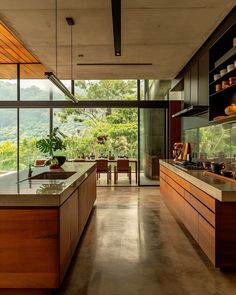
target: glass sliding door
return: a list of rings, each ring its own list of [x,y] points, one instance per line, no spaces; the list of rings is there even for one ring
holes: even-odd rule
[[[165,132],[165,127],[166,119],[165,115],[166,113],[165,109],[157,108],[144,108],[140,110],[139,123],[140,129],[139,140],[140,148],[139,161],[140,165],[139,168],[139,181],[140,185],[159,185],[159,159],[165,158],[166,143]]]

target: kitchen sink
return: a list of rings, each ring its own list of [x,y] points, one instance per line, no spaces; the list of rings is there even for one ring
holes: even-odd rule
[[[43,172],[43,173],[30,177],[29,179],[58,179],[66,179],[70,177],[71,176],[77,172]]]

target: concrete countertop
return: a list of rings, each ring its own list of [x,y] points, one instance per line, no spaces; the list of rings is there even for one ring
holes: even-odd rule
[[[178,175],[197,187],[216,199],[223,202],[236,202],[236,185],[232,183],[222,180],[215,178],[212,176],[205,175],[203,174],[204,170],[186,170],[186,171],[173,165],[173,160],[169,160],[167,159],[165,160],[160,160],[160,165],[162,165],[169,169]]]
[[[66,179],[28,179],[28,170],[24,170],[18,173],[17,172],[6,175],[0,176],[0,207],[57,207],[62,205],[65,201],[73,192],[88,176],[96,167],[96,163],[66,163],[60,168],[50,170],[48,166],[42,167],[33,167],[32,177],[44,172],[59,172],[63,174],[63,172],[74,172],[76,173]]]

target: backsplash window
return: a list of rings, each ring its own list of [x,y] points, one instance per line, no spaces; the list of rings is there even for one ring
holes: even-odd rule
[[[207,159],[211,160],[226,161],[236,160],[236,124],[226,124],[224,125],[217,125],[204,127],[185,130],[183,134],[183,138],[184,142],[190,142],[193,154],[193,158],[203,160]]]

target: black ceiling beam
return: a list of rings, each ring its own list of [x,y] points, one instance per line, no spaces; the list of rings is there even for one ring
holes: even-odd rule
[[[111,0],[112,7],[112,11],[113,29],[114,47],[116,57],[117,56],[121,56],[121,0]]]

